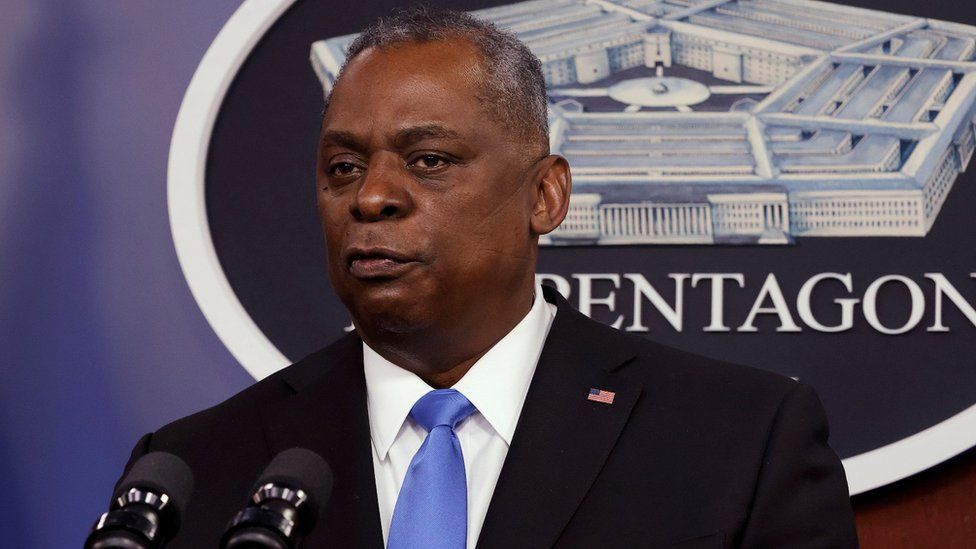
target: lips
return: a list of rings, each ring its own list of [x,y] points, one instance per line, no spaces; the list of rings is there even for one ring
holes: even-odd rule
[[[364,249],[354,248],[347,251],[346,260],[349,271],[354,277],[366,280],[389,279],[396,278],[403,275],[419,263],[416,259],[400,252],[383,248],[370,248]]]

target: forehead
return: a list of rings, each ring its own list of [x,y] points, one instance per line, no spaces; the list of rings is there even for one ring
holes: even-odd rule
[[[472,118],[480,119],[483,125],[486,112],[482,98],[485,94],[482,76],[481,57],[474,45],[463,39],[450,39],[441,41],[416,43],[403,43],[380,48],[368,48],[351,61],[344,70],[332,93],[324,122],[325,126],[353,126],[436,122],[457,125],[472,124]]]

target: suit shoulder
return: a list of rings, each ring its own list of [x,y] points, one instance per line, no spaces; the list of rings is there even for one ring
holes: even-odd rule
[[[729,452],[751,451],[758,461],[768,438],[781,422],[789,430],[806,421],[819,422],[810,411],[819,410],[819,400],[812,388],[793,379],[771,372],[702,356],[623,333],[627,339],[641,339],[632,343],[637,354],[614,372],[642,385],[642,395],[634,414],[643,421],[665,422],[673,426],[682,434],[670,433],[676,439],[689,435],[694,443],[706,440],[716,448],[724,448]]]
[[[628,336],[640,340],[640,360],[652,362],[654,367],[668,371],[673,375],[689,375],[704,379],[714,379],[718,381],[731,383],[738,382],[776,388],[783,391],[789,391],[797,384],[796,380],[774,372],[701,355],[635,336]]]
[[[556,322],[561,324],[561,330],[557,336],[562,345],[570,345],[579,360],[602,363],[618,361],[614,372],[641,382],[645,387],[673,387],[687,393],[712,393],[718,397],[743,398],[758,396],[779,401],[798,386],[796,380],[768,371],[711,358],[675,348],[633,333],[624,332],[585,316],[561,299],[556,298],[559,306]],[[555,323],[549,337],[554,336]]]
[[[626,341],[634,356],[618,370],[621,375],[641,381],[646,387],[652,386],[662,390],[668,389],[689,399],[696,398],[706,399],[713,404],[721,401],[745,403],[766,407],[777,407],[784,398],[801,384],[794,379],[769,371],[704,356],[656,342],[637,335],[617,332],[617,336]]]
[[[154,447],[160,443],[202,436],[212,437],[224,431],[243,428],[260,421],[259,410],[294,393],[296,388],[325,373],[329,366],[328,356],[335,350],[336,343],[317,351],[265,378],[245,388],[232,396],[217,404],[164,425],[153,434]]]

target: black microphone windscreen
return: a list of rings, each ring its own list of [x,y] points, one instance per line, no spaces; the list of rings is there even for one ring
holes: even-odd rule
[[[314,516],[325,506],[331,493],[333,482],[333,475],[331,469],[325,460],[315,452],[302,448],[292,448],[283,451],[273,458],[255,485],[255,490],[268,483],[276,483],[285,485],[293,489],[302,489],[308,494]]]
[[[136,461],[113,494],[113,501],[131,488],[149,489],[161,493],[165,493],[169,498],[179,517],[183,517],[194,488],[194,481],[191,469],[183,460],[172,454],[164,452],[149,452]]]

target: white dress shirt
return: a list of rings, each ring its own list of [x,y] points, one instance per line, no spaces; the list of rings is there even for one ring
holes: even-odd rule
[[[541,288],[537,287],[533,304],[526,316],[505,336],[483,355],[453,387],[467,398],[478,410],[455,428],[462,449],[467,482],[467,548],[474,548],[482,527],[492,494],[510,445],[528,388],[557,308],[543,300]],[[409,417],[409,412],[418,399],[433,389],[416,375],[389,362],[364,343],[363,347],[374,470],[383,538],[387,542],[396,501],[410,462],[426,438],[427,432]]]

